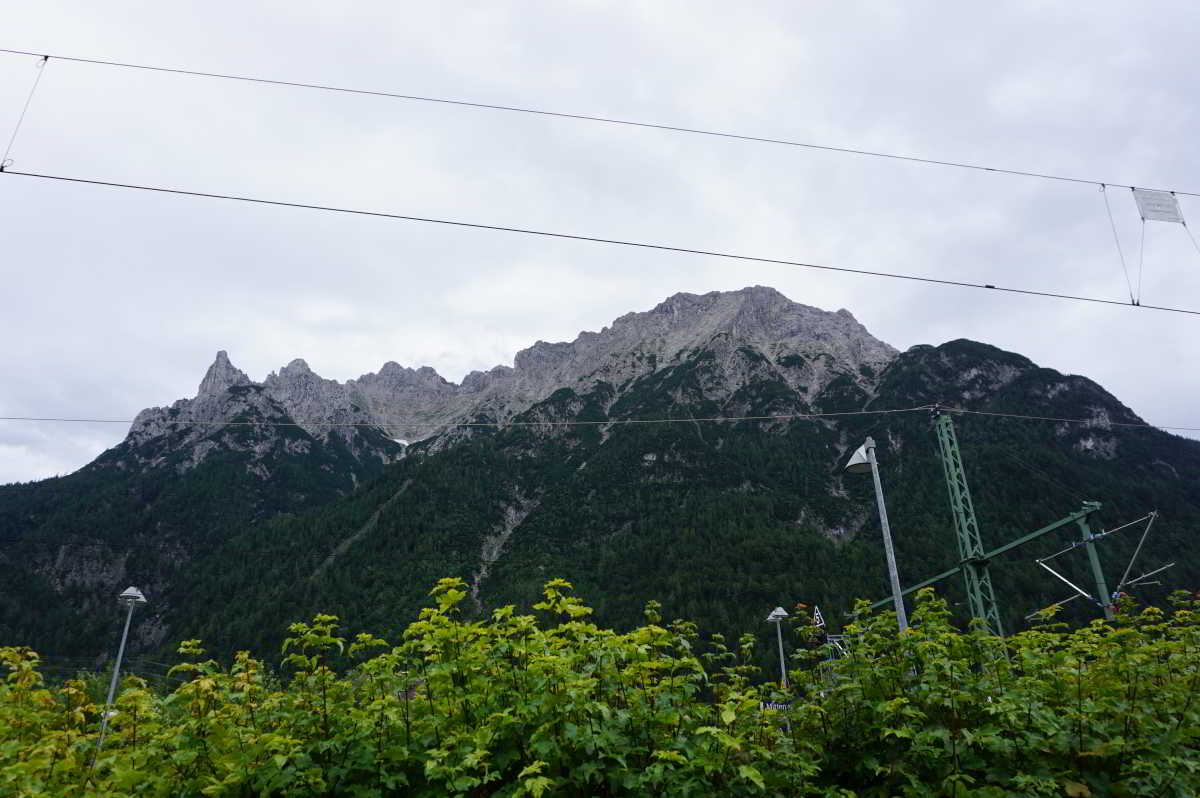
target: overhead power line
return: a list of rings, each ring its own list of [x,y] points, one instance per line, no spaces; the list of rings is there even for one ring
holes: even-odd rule
[[[1002,168],[972,163],[885,152],[683,126],[545,109],[394,92],[199,70],[53,54],[47,54],[0,47],[0,53],[49,58],[70,62],[172,74],[368,96],[542,116],[729,139],[742,141],[893,160],[919,164],[962,169],[1088,185],[1131,188],[1136,186],[1105,180],[1082,178],[1032,170]],[[1200,196],[1200,192],[1166,189],[1152,189],[1188,196]]]
[[[955,413],[987,417],[995,417],[1047,422],[1079,424],[1104,427],[1103,426],[1127,428],[1151,428],[1165,430],[1200,431],[1200,426],[1172,426],[1130,422],[1101,421],[1095,418],[1073,418],[1041,416],[972,410],[961,408],[943,407],[942,409]]]
[[[1194,315],[1200,315],[1200,310],[1144,304],[1132,304],[1124,301],[931,277],[911,274],[845,267],[662,244],[463,221],[314,204],[293,202],[230,194],[224,194],[21,171],[7,170],[0,174],[71,183],[237,202],[425,223],[620,246],[802,268],[903,280],[1081,302]]]
[[[460,428],[555,427],[713,423],[752,421],[794,420],[901,414],[932,410],[933,404],[905,408],[815,413],[801,413],[751,416],[677,417],[651,419],[566,420],[558,421],[452,422],[436,423],[412,419],[384,418],[371,422],[286,421],[167,421],[163,423],[181,426],[361,428],[380,428],[386,425],[403,425],[437,429]],[[1101,421],[1093,418],[1052,417],[965,409],[940,405],[942,411],[973,416],[1133,429],[1174,430],[1200,432],[1200,426],[1159,425],[1142,422]],[[131,424],[135,420],[75,417],[0,416],[0,421]]]
[[[259,421],[168,421],[164,423],[182,426],[246,426],[355,428],[378,428],[385,425],[412,426],[436,429],[466,427],[497,428],[518,427],[634,425],[672,423],[766,421],[827,418],[905,413],[928,410],[929,405],[909,408],[834,412],[824,413],[802,413],[752,416],[690,417],[652,419],[620,419],[598,420],[477,422],[450,422],[436,423],[412,419],[394,418],[382,418],[372,422],[291,421],[287,422]],[[100,423],[131,424],[134,420],[86,418],[2,416],[1,421]]]
[[[1111,207],[1107,195],[1106,186],[1102,185],[1100,189],[1112,233],[1129,292],[1130,300],[1131,304],[1137,304],[1137,299],[1134,293],[1123,251],[1117,231],[1116,224],[1112,214]]]
[[[0,170],[2,170],[10,163],[9,156],[15,143],[31,103],[44,74],[47,58],[43,57],[37,66],[38,71],[20,112],[4,151],[0,158]]]

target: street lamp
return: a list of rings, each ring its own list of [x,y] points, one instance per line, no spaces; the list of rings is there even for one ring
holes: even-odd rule
[[[782,620],[788,616],[785,610],[781,607],[777,607],[767,616],[766,621],[770,623],[774,623],[776,627],[780,662],[782,687],[786,689],[788,686],[781,631],[780,624]]]
[[[872,437],[867,437],[865,443],[857,449],[844,469],[850,473],[872,473],[882,530],[886,558],[899,630],[904,631],[908,626],[896,563],[880,478],[875,453],[875,443]]]
[[[111,708],[119,678],[119,673],[132,616],[135,607],[146,604],[147,600],[138,588],[130,586],[119,594],[118,599],[119,604],[127,606],[128,610],[110,685],[97,748],[97,755],[102,747],[111,713]]]

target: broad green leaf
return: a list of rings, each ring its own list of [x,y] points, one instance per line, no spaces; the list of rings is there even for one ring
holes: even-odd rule
[[[742,765],[738,767],[738,775],[752,782],[760,789],[765,789],[765,785],[761,774],[755,767],[748,765]]]

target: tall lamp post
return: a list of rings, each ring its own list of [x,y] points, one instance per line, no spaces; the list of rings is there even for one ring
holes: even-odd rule
[[[904,631],[908,625],[894,553],[892,540],[875,452],[875,443],[872,437],[867,437],[865,442],[851,457],[845,468],[848,473],[865,473],[869,471],[873,477],[888,569],[899,630]]]
[[[782,620],[789,615],[782,607],[776,607],[766,618],[767,622],[772,623],[776,626],[778,647],[780,660],[781,677],[782,687],[786,689],[788,686],[781,630],[780,625]]]
[[[119,674],[132,616],[135,607],[146,604],[147,600],[138,588],[131,586],[118,595],[118,602],[122,605],[127,607],[127,614],[109,689],[97,749],[97,755],[102,747],[104,740],[119,679]]]

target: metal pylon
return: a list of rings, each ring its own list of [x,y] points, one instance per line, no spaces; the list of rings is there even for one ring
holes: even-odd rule
[[[984,548],[982,541],[953,424],[949,415],[934,408],[934,423],[947,485],[971,616],[983,620],[989,631],[998,636],[1004,636]]]

